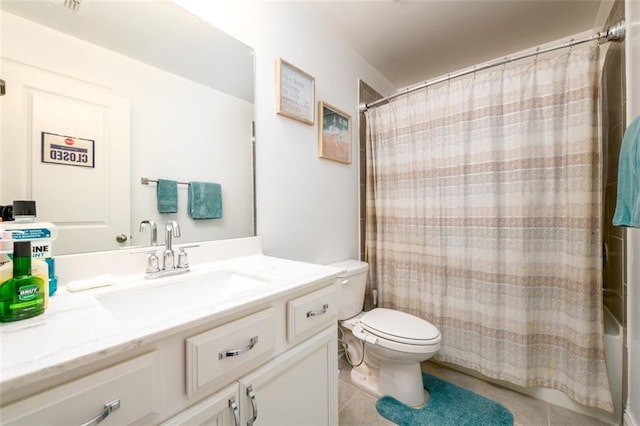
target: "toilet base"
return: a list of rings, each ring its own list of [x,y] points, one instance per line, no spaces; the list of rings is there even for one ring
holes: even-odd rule
[[[372,395],[378,397],[382,396],[379,391],[378,387],[378,383],[377,371],[372,371],[368,366],[363,363],[358,367],[352,367],[350,377],[352,383],[359,388]]]
[[[390,365],[381,360],[380,363],[380,368],[372,368],[365,363],[357,367],[352,368],[350,376],[353,384],[366,392],[378,397],[389,395],[393,397],[406,405],[416,408],[423,406],[428,401],[428,393],[423,387],[420,364],[396,364]]]

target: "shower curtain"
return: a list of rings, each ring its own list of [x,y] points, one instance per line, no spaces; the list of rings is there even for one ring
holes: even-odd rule
[[[475,370],[487,376],[526,387],[539,386],[558,389],[580,404],[613,411],[604,358],[602,313],[601,200],[602,147],[599,90],[600,73],[599,46],[574,47],[546,58],[470,75],[405,95],[367,112],[367,147],[366,256],[371,268],[371,285],[380,291],[380,305],[408,312],[432,322],[442,333],[442,343],[437,359]]]

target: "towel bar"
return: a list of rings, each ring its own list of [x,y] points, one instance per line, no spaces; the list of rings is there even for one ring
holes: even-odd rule
[[[155,179],[150,179],[145,177],[141,177],[141,184],[146,185],[147,185],[151,182],[157,183],[157,180]],[[178,182],[180,181],[176,182],[181,185],[188,185],[188,182]]]

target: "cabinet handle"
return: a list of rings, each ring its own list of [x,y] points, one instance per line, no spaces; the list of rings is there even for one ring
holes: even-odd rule
[[[250,339],[250,343],[248,346],[238,349],[230,350],[226,350],[219,352],[219,360],[223,359],[227,357],[232,357],[240,355],[245,353],[251,350],[258,342],[258,336],[255,336]]]
[[[324,304],[321,310],[312,311],[308,311],[306,314],[307,319],[308,318],[310,317],[322,315],[326,313],[328,309],[329,305],[328,304]]]
[[[229,399],[229,406],[231,409],[233,413],[234,417],[234,422],[235,426],[240,426],[239,410],[236,402],[235,397],[233,397]]]
[[[256,421],[258,414],[258,410],[257,403],[255,395],[253,391],[252,385],[249,385],[246,389],[246,393],[249,398],[251,399],[252,411],[253,415],[251,419],[247,422],[247,426],[252,426],[255,421]]]
[[[99,424],[109,416],[111,412],[120,408],[120,398],[112,401],[105,404],[102,412],[87,422],[82,424],[82,426],[94,426]]]

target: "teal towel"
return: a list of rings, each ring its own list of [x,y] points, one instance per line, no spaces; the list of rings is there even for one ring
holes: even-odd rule
[[[188,189],[188,214],[193,219],[215,219],[222,218],[223,211],[222,206],[221,185],[216,183],[202,182],[189,182]]]
[[[640,227],[640,117],[637,117],[626,130],[621,149],[618,169],[617,200],[615,213],[612,221],[614,226]]]
[[[162,179],[158,179],[157,184],[157,206],[159,213],[178,213],[178,202],[177,181]]]

